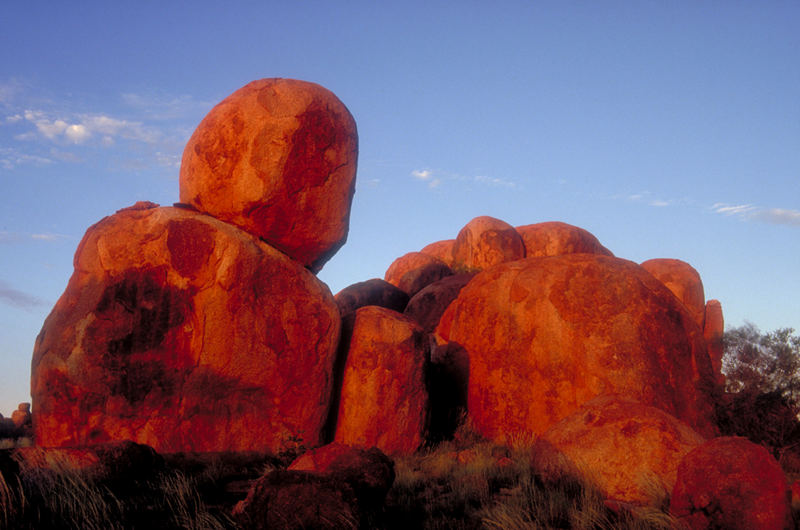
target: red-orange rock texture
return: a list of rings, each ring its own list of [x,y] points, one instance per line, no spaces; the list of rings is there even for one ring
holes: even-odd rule
[[[330,398],[334,358],[339,338],[340,313],[327,287],[302,266],[248,233],[199,213],[179,208],[125,209],[88,229],[75,255],[75,272],[37,339],[32,362],[32,394],[34,401],[34,431],[37,444],[44,446],[77,446],[127,439],[152,446],[158,451],[278,450],[298,439],[308,446],[319,445]]]
[[[436,332],[441,340],[456,342],[466,349],[470,362],[468,402],[469,414],[480,433],[501,442],[516,433],[541,433],[589,400],[603,394],[620,394],[659,408],[684,421],[704,435],[712,435],[710,393],[713,386],[710,363],[701,330],[684,307],[664,285],[635,263],[603,255],[573,254],[559,257],[533,258],[498,265],[475,276],[444,313]]]
[[[525,257],[525,246],[521,237],[512,226],[501,220],[487,216],[481,216],[473,219],[462,228],[457,237],[453,249],[453,269],[461,271],[479,271],[500,263],[517,260]]]
[[[261,79],[242,87],[213,108],[196,129],[185,148],[180,173],[180,201],[263,238],[272,245],[317,272],[347,239],[351,200],[354,192],[358,144],[355,122],[347,109],[332,92],[316,84],[288,79]]]
[[[679,465],[676,484],[672,493],[670,511],[692,530],[719,528],[734,530],[780,530],[787,526],[789,514],[789,502],[788,485],[781,467],[765,448],[740,437],[723,437],[711,440],[687,454]]]
[[[455,245],[455,239],[449,239],[435,242],[427,245],[420,250],[420,253],[427,254],[440,260],[452,268],[454,266],[453,253],[453,249]]]
[[[425,370],[429,355],[426,337],[419,326],[405,316],[377,306],[367,306],[356,311],[352,335],[345,365],[335,436],[335,442],[365,447],[374,446],[391,455],[414,452],[424,441],[428,407],[428,395],[425,384]]]
[[[443,278],[427,286],[414,295],[405,307],[404,314],[412,319],[420,325],[425,333],[433,333],[436,328],[443,313],[456,298],[464,286],[474,277],[474,273],[462,273]]]
[[[428,285],[445,277],[453,274],[452,269],[439,259],[420,252],[410,252],[398,258],[390,265],[385,274],[384,279],[404,291],[411,297]]]
[[[659,409],[613,396],[601,396],[590,401],[546,431],[543,437],[591,477],[608,498],[643,505],[651,503],[649,482],[661,483],[669,493],[675,485],[678,464],[686,453],[704,443],[705,439],[684,423]]]
[[[680,260],[674,259],[652,259],[641,263],[641,266],[665,285],[686,307],[699,326],[703,329],[705,317],[705,300],[704,289],[699,273],[690,265]]]
[[[611,252],[600,243],[594,235],[584,229],[562,222],[544,222],[526,225],[516,227],[516,231],[520,234],[524,242],[527,257],[543,257],[579,253],[586,253],[613,256]]]
[[[712,299],[707,302],[705,306],[704,331],[704,337],[706,341],[714,373],[717,378],[720,385],[724,385],[725,378],[722,372],[722,359],[724,352],[724,344],[723,340],[724,330],[724,319],[721,304],[718,300]]]
[[[334,297],[340,310],[342,316],[352,313],[362,306],[375,305],[399,312],[404,312],[410,298],[406,292],[384,280],[375,278],[362,282],[355,283],[339,291]]]

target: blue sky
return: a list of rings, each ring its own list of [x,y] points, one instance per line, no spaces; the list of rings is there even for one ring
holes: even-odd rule
[[[587,228],[618,256],[638,262],[657,257],[679,258],[692,264],[703,277],[707,297],[721,300],[727,324],[736,326],[748,319],[765,330],[800,326],[800,34],[800,5],[796,2],[333,2],[35,2],[4,2],[0,23],[0,353],[0,411],[8,416],[19,401],[29,401],[30,359],[35,337],[71,275],[73,253],[85,230],[102,217],[142,199],[169,205],[178,200],[178,164],[187,138],[213,105],[252,79],[288,76],[320,83],[335,92],[355,116],[360,136],[359,170],[348,243],[319,274],[334,293],[351,283],[381,276],[394,258],[437,240],[452,238],[473,216],[492,215],[515,225],[557,220]]]

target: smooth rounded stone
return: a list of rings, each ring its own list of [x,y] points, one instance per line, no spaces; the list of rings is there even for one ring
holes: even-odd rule
[[[412,297],[405,308],[404,314],[412,319],[420,325],[425,333],[433,333],[436,328],[443,313],[457,297],[463,287],[474,277],[475,273],[463,273],[445,277],[423,288]]]
[[[585,229],[562,222],[553,221],[517,226],[516,230],[523,239],[526,250],[526,257],[543,257],[579,253],[586,253],[613,256],[611,252],[599,242],[597,238]]]
[[[447,240],[443,240],[428,244],[420,250],[421,253],[429,255],[440,260],[452,268],[454,266],[453,249],[455,245],[455,239],[451,239]]]
[[[705,297],[703,284],[699,274],[691,265],[680,260],[660,258],[661,259],[652,259],[641,263],[642,267],[663,283],[687,308],[694,319],[702,329],[704,325],[705,315]]]
[[[584,403],[602,394],[620,394],[671,413],[707,437],[716,433],[712,420],[714,382],[702,332],[684,307],[664,285],[635,263],[601,255],[575,254],[562,256],[526,259],[495,266],[478,274],[466,285],[442,317],[435,333],[443,342],[455,342],[467,351],[469,358],[468,410],[476,430],[491,439],[503,441],[516,434],[539,434],[574,411]]]
[[[259,237],[317,273],[346,241],[349,225],[350,207],[355,188],[358,142],[355,122],[347,109],[333,93],[317,84],[291,79],[272,78],[254,81],[236,91],[214,107],[199,125],[185,147],[180,172],[180,200],[219,219],[233,224]]]
[[[344,288],[335,295],[336,302],[339,307],[341,315],[345,316],[364,306],[373,305],[399,312],[403,312],[409,300],[408,293],[384,280],[376,278],[356,283]]]
[[[328,412],[332,387],[332,371],[340,330],[340,313],[328,288],[300,264],[255,237],[231,225],[190,210],[137,205],[102,220],[87,231],[76,252],[74,272],[65,291],[46,320],[35,344],[32,366],[35,442],[42,446],[81,446],[116,440],[130,440],[151,446],[160,452],[198,451],[280,451],[299,442],[311,447],[322,444],[321,430]]]
[[[427,254],[419,252],[410,252],[398,258],[390,265],[385,274],[384,279],[388,282],[405,292],[411,297],[430,284],[453,274],[453,270],[442,261]]]
[[[521,237],[513,227],[504,221],[488,216],[481,216],[473,219],[462,228],[457,237],[453,249],[454,270],[462,272],[475,271],[480,271],[495,265],[524,258],[526,254],[524,243]]]

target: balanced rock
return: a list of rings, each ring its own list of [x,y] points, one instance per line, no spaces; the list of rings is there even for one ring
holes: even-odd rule
[[[26,402],[27,403],[19,403],[17,410],[12,412],[11,419],[14,424],[18,429],[31,424],[31,404]]]
[[[724,319],[721,304],[718,300],[713,299],[706,302],[703,333],[707,344],[713,371],[721,387],[725,382],[725,377],[722,373],[722,359],[724,352]]]
[[[454,266],[453,253],[453,249],[455,245],[455,239],[449,239],[435,242],[427,245],[420,250],[420,253],[427,254],[440,260],[452,268]]]
[[[428,285],[445,277],[453,274],[452,269],[442,261],[427,254],[419,252],[410,252],[395,260],[386,271],[384,279],[404,291],[411,297]]]
[[[345,365],[335,432],[335,442],[365,447],[376,447],[390,455],[414,452],[423,443],[427,424],[428,396],[425,384],[425,370],[428,360],[428,346],[422,329],[407,317],[387,309],[374,306],[366,306],[356,311]]]
[[[650,495],[654,482],[663,487],[666,493],[671,492],[675,484],[678,464],[686,453],[705,442],[703,438],[687,425],[659,409],[614,396],[601,396],[588,402],[575,412],[551,427],[544,433],[543,438],[574,462],[577,468],[585,470],[608,497],[614,500],[643,505],[652,502]]]
[[[355,283],[341,290],[334,297],[342,315],[345,316],[364,306],[375,305],[399,312],[403,312],[409,300],[409,296],[406,292],[384,280],[375,278],[362,282]]]
[[[527,257],[543,257],[579,253],[586,253],[613,256],[611,252],[600,243],[596,237],[586,230],[563,222],[544,222],[526,225],[516,227],[516,231],[520,234],[524,242]]]
[[[788,485],[781,467],[765,448],[740,437],[721,437],[709,441],[688,453],[678,466],[677,479],[671,498],[670,511],[692,530],[719,528],[735,530],[781,530],[789,522],[789,504]]]
[[[354,193],[358,143],[355,122],[347,109],[333,93],[316,84],[290,79],[264,79],[252,82],[233,93],[211,110],[192,135],[184,151],[180,173],[180,201],[254,234],[314,271],[320,270],[324,264],[343,244],[347,238],[351,201]]]
[[[277,451],[299,439],[307,446],[320,445],[332,387],[332,368],[339,337],[340,315],[329,289],[305,268],[252,235],[206,215],[184,209],[147,207],[122,210],[89,228],[75,255],[75,272],[38,336],[31,365],[35,439],[40,446],[81,446],[113,440],[129,440],[149,445],[161,452],[196,451]]]
[[[635,263],[603,255],[574,254],[554,257],[532,258],[495,266],[474,277],[444,313],[436,332],[441,340],[459,343],[469,354],[468,410],[475,426],[482,435],[501,441],[516,433],[541,433],[594,397],[604,394],[620,394],[659,408],[684,421],[704,435],[712,435],[711,368],[701,330],[684,307],[664,285]]]
[[[404,314],[412,319],[420,325],[425,333],[433,333],[437,326],[443,313],[457,297],[463,287],[474,277],[475,273],[463,273],[445,277],[427,286],[415,294],[405,307]]]
[[[686,307],[699,326],[703,329],[705,316],[705,298],[703,285],[699,273],[689,264],[677,259],[652,259],[641,263],[641,266],[665,285]]]
[[[454,270],[463,271],[477,271],[485,269],[494,265],[524,258],[526,254],[524,243],[521,237],[511,225],[493,217],[482,216],[473,219],[462,228],[457,237],[453,249]]]

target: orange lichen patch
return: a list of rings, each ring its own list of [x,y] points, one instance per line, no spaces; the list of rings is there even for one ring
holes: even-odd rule
[[[455,239],[450,239],[439,241],[429,244],[420,250],[421,253],[427,254],[440,260],[452,268],[454,266],[453,253],[453,249],[455,245]]]
[[[734,530],[782,530],[789,522],[789,506],[788,485],[781,467],[765,448],[740,437],[724,437],[714,439],[689,452],[679,464],[676,483],[672,493],[670,511],[691,529],[722,528]]]
[[[589,475],[607,496],[618,501],[639,504],[649,504],[653,480],[669,493],[675,484],[678,463],[684,455],[706,440],[684,423],[659,409],[614,396],[601,396],[585,404],[574,413],[551,427],[543,437]]]
[[[248,233],[197,212],[172,207],[123,211],[89,228],[75,256],[75,271],[66,290],[43,326],[35,347],[32,366],[32,394],[34,402],[34,434],[39,446],[76,446],[125,439],[147,444],[159,451],[279,450],[300,440],[308,446],[320,445],[332,387],[331,374],[339,336],[340,316],[330,291],[302,266]]]
[[[611,252],[600,243],[594,235],[584,229],[561,222],[543,222],[534,224],[525,225],[516,227],[516,231],[520,234],[524,242],[527,257],[542,257],[581,253],[598,254],[602,255],[613,256]]]
[[[704,288],[699,273],[689,264],[677,259],[652,259],[642,263],[641,266],[660,281],[684,304],[700,327],[704,326],[705,304]]]
[[[419,252],[410,252],[398,258],[390,265],[385,274],[384,279],[404,291],[411,297],[428,285],[440,279],[453,274],[452,269],[442,261],[427,254]]]
[[[617,393],[662,409],[688,423],[702,434],[711,434],[711,368],[701,331],[686,310],[664,286],[638,265],[621,259],[589,254],[575,254],[566,256],[527,259],[495,266],[475,276],[445,312],[436,331],[439,340],[458,343],[469,353],[468,410],[477,430],[488,437],[500,441],[517,433],[540,433],[597,395]]]
[[[425,384],[425,366],[429,358],[425,336],[419,326],[406,317],[390,310],[368,305],[356,311],[352,334],[346,360],[334,441],[346,444],[368,447],[374,446],[389,454],[411,453],[419,448],[424,440],[428,409],[428,395]]]
[[[521,237],[512,226],[498,219],[487,216],[481,216],[473,219],[462,228],[457,237],[453,249],[453,268],[457,270],[474,271],[482,270],[494,265],[523,258],[526,256],[524,243]]]
[[[347,239],[350,207],[354,191],[358,144],[355,122],[345,106],[328,90],[316,84],[288,79],[263,79],[251,83],[233,93],[214,108],[202,121],[185,148],[180,173],[180,201],[265,239],[269,243],[317,272]]]

